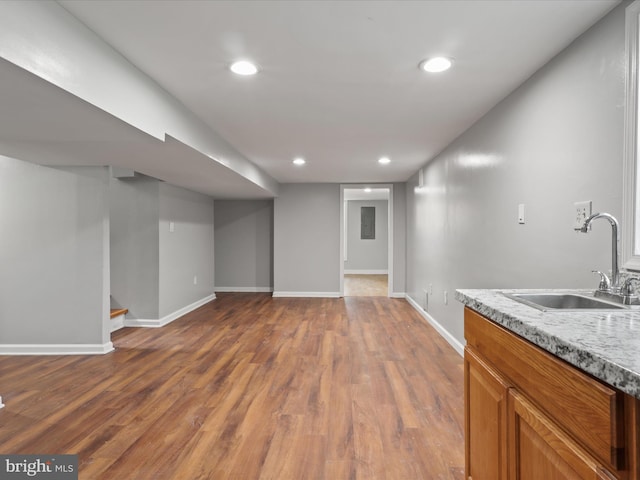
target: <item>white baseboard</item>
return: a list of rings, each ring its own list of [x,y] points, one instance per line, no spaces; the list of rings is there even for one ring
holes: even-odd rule
[[[388,274],[388,269],[380,269],[366,270],[351,269],[347,270],[344,270],[344,274],[351,274],[370,275],[374,275]]]
[[[111,318],[111,332],[117,331],[125,326],[125,314],[121,314]]]
[[[274,291],[272,296],[275,298],[280,297],[300,297],[305,298],[309,297],[314,298],[341,298],[340,292],[296,292],[278,291]]]
[[[389,298],[406,298],[406,293],[404,292],[392,292],[389,296]]]
[[[252,293],[266,293],[274,291],[272,287],[215,287],[215,291],[220,293],[233,292],[243,293],[247,292]]]
[[[453,335],[440,324],[430,315],[414,300],[407,294],[405,298],[424,319],[457,351],[459,355],[464,356],[464,345],[457,340]]]
[[[0,344],[0,355],[90,355],[105,354],[114,350],[112,342],[107,342],[103,344]]]
[[[203,305],[215,299],[216,297],[214,293],[180,309],[166,316],[159,319],[133,319],[125,318],[124,322],[124,326],[129,327],[138,327],[157,328],[162,327]]]

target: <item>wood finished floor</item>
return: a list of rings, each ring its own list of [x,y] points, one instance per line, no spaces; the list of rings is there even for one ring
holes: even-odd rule
[[[0,357],[0,391],[7,406],[0,411],[0,453],[72,453],[80,455],[79,478],[84,480],[203,479],[330,479],[463,479],[463,370],[461,357],[403,300],[378,297],[334,299],[276,299],[267,294],[218,294],[218,299],[160,329],[122,329],[114,334],[115,352],[101,356]]]
[[[344,274],[344,296],[388,296],[388,275],[384,274]]]

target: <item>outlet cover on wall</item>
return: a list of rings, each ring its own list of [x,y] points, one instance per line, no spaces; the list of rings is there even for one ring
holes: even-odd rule
[[[525,204],[518,204],[518,223],[521,224],[525,224]]]
[[[574,229],[580,229],[584,223],[584,222],[592,213],[592,201],[582,201],[574,203],[575,212],[575,216]]]
[[[424,290],[424,299],[423,308],[426,312],[428,310],[429,292],[426,290]]]

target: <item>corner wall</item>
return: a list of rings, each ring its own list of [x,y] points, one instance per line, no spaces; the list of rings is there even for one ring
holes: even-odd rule
[[[113,308],[128,308],[128,318],[159,318],[159,211],[158,196],[159,182],[151,178],[142,176],[124,180],[111,178],[109,186],[110,192],[111,272],[111,300]]]
[[[269,292],[273,290],[273,200],[215,200],[215,265],[216,291],[257,292]]]
[[[214,297],[214,202],[211,197],[161,182],[155,179],[141,175],[123,180],[112,178],[110,182],[111,248],[111,306],[127,308],[129,312],[125,321],[125,326],[162,326]]]
[[[0,156],[0,217],[4,231],[0,238],[0,288],[0,354],[105,353],[113,349],[106,326],[108,320],[109,232],[108,212],[107,169],[99,167],[85,168],[81,174],[39,166],[6,157]]]
[[[622,4],[534,75],[424,167],[424,185],[418,189],[418,174],[414,175],[407,184],[407,292],[416,304],[424,306],[424,291],[433,285],[427,312],[459,342],[463,343],[463,307],[453,299],[456,288],[595,288],[598,280],[590,273],[592,269],[610,270],[611,232],[608,224],[596,222],[589,236],[573,232],[574,201],[592,200],[594,212],[608,212],[621,219],[625,61],[624,8]],[[525,203],[526,224],[518,224],[517,215],[519,203]],[[444,291],[448,292],[448,305],[444,301]]]

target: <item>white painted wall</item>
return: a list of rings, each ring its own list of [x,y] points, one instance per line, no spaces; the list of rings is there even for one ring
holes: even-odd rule
[[[108,322],[109,230],[108,215],[107,168],[81,168],[82,174],[39,166],[0,156],[0,220],[3,227],[0,245],[0,353],[104,353],[112,348],[109,337]]]
[[[424,289],[434,284],[428,312],[459,342],[463,342],[463,307],[452,298],[456,288],[496,288],[597,287],[597,279],[589,272],[593,269],[610,270],[611,232],[608,224],[596,222],[590,235],[574,233],[574,201],[592,200],[595,211],[609,212],[620,219],[621,209],[625,57],[624,52],[624,7],[618,7],[533,76],[454,142],[424,168],[425,186],[418,190],[418,174],[407,183],[407,292],[422,306]],[[526,204],[526,223],[520,226],[517,221],[518,203]],[[444,291],[449,292],[449,304],[444,305]]]
[[[347,256],[344,267],[346,273],[369,273],[374,271],[381,273],[388,271],[389,242],[388,238],[389,202],[385,200],[364,201],[360,200],[347,200],[346,240]],[[361,207],[374,207],[376,212],[375,225],[375,239],[361,239]]]
[[[215,267],[216,291],[273,291],[273,200],[215,200]]]
[[[284,295],[291,296],[340,296],[340,212],[341,208],[340,195],[340,186],[336,184],[281,184],[279,195],[274,201],[274,296]]]

